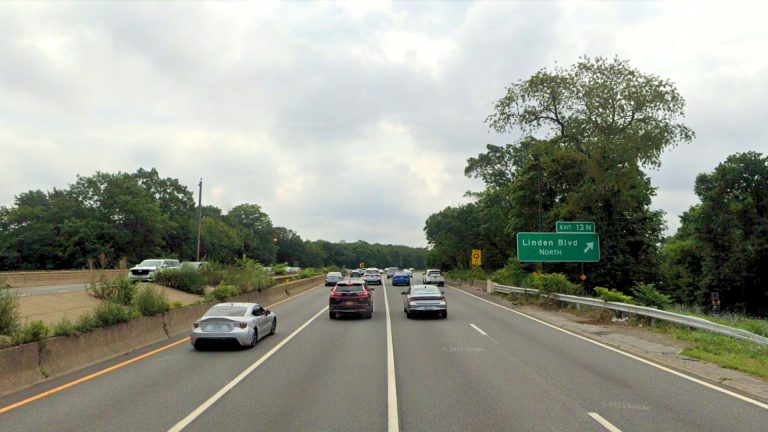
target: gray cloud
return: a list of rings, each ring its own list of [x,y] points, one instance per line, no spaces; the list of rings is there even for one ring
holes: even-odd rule
[[[276,223],[294,229],[306,238],[343,239],[424,245],[423,222],[430,213],[464,202],[463,193],[482,186],[462,175],[466,159],[484,150],[486,143],[507,143],[515,136],[491,133],[483,122],[509,83],[526,78],[540,68],[570,64],[583,54],[626,57],[637,68],[675,81],[688,104],[685,122],[697,132],[696,142],[666,152],[661,169],[648,171],[659,190],[653,206],[665,210],[671,233],[678,225],[677,216],[697,201],[692,189],[696,174],[711,170],[729,154],[750,149],[768,153],[762,115],[766,112],[768,60],[756,53],[768,52],[768,33],[758,18],[766,8],[762,3],[744,3],[750,14],[727,5],[696,9],[673,3],[476,2],[316,3],[6,3],[0,4],[0,162],[0,205],[11,205],[14,195],[30,189],[64,187],[79,174],[156,167],[162,175],[176,177],[193,190],[200,176],[205,182],[204,199],[226,210],[242,202],[260,203]]]

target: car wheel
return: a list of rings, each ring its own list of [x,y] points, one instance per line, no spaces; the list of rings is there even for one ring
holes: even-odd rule
[[[446,319],[448,314],[447,311],[447,310],[441,312],[440,316],[442,319]]]
[[[335,312],[331,311],[329,311],[329,318],[332,320],[336,318],[336,316]]]
[[[276,319],[273,319],[271,329],[269,334],[272,335],[274,335],[276,331]]]
[[[411,318],[413,317],[413,314],[410,312],[406,311],[406,317],[410,319]]]
[[[257,344],[258,340],[258,332],[255,328],[253,334],[253,336],[250,345],[252,347],[253,347]]]
[[[204,349],[204,347],[202,341],[199,340],[192,344],[194,349],[198,351],[203,351]]]
[[[366,314],[366,319],[371,319],[373,316],[373,312],[372,310]]]

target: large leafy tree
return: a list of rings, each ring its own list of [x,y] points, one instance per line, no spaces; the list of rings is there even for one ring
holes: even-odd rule
[[[517,132],[523,137],[516,142],[502,147],[489,144],[487,152],[469,160],[464,174],[482,179],[488,187],[480,196],[496,195],[496,203],[504,203],[506,218],[505,235],[511,235],[519,231],[551,231],[555,220],[584,219],[596,221],[601,238],[602,262],[587,266],[592,283],[627,288],[634,281],[655,279],[657,275],[657,256],[663,228],[663,213],[649,209],[655,191],[642,168],[659,167],[661,152],[680,143],[692,141],[694,133],[678,120],[684,115],[684,100],[670,81],[638,71],[623,60],[585,57],[569,68],[542,69],[529,78],[512,84],[486,121],[498,133]],[[554,270],[577,271],[575,266],[555,265]]]
[[[711,173],[700,174],[696,179],[695,190],[701,201],[700,205],[695,208],[695,217],[683,221],[685,228],[693,231],[701,257],[701,276],[700,287],[705,292],[720,291],[723,306],[743,309],[755,313],[765,313],[768,309],[768,274],[765,270],[768,266],[768,158],[756,152],[747,152],[730,156]]]
[[[242,204],[232,208],[227,214],[226,218],[228,223],[238,231],[239,235],[243,240],[243,252],[249,257],[263,263],[274,263],[276,255],[276,245],[274,241],[274,229],[270,217],[256,204]]]
[[[480,242],[479,222],[477,206],[471,203],[456,207],[448,207],[437,213],[431,215],[426,221],[424,230],[431,249],[427,258],[427,263],[431,266],[436,266],[442,268],[469,268],[471,249],[478,247]]]

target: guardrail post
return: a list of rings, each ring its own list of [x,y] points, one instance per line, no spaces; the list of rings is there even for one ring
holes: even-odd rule
[[[487,279],[486,284],[486,291],[487,293],[492,294],[495,292],[494,285],[493,281],[491,279]]]

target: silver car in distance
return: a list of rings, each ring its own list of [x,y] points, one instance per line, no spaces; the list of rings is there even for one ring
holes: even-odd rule
[[[261,338],[275,333],[277,322],[276,316],[270,311],[255,303],[221,303],[212,307],[204,314],[202,318],[194,323],[191,335],[191,344],[196,349],[202,349],[204,344],[216,342],[236,342],[241,346],[254,346]]]
[[[444,294],[439,287],[432,285],[413,285],[401,293],[403,296],[403,308],[408,318],[412,318],[417,313],[435,313],[442,318],[447,318],[447,302]]]

